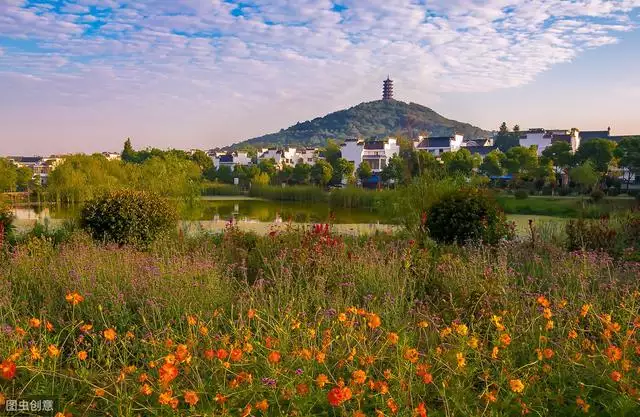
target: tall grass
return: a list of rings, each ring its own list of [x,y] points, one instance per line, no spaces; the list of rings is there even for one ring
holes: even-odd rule
[[[202,184],[201,189],[201,196],[239,196],[247,194],[243,191],[241,187],[233,185],[217,183],[213,182],[207,182]]]
[[[506,214],[522,214],[541,215],[574,218],[580,217],[591,218],[596,218],[613,213],[617,211],[631,208],[637,204],[634,200],[626,199],[607,198],[597,203],[592,202],[585,198],[551,197],[532,197],[525,199],[516,199],[515,197],[506,195],[500,195],[496,198]]]
[[[252,186],[248,194],[253,197],[258,197],[278,201],[311,202],[311,203],[327,201],[327,194],[322,188],[314,186],[293,186],[289,187],[267,186]]]
[[[396,196],[397,192],[393,190],[371,190],[355,187],[346,187],[348,188],[336,189],[331,190],[329,197],[330,207],[355,208],[378,209],[387,201],[392,200]]]

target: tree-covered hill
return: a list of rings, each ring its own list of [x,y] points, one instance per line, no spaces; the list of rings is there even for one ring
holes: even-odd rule
[[[320,146],[325,145],[328,139],[342,140],[355,137],[366,139],[384,137],[390,135],[400,134],[414,137],[420,134],[427,133],[431,136],[447,136],[455,132],[463,134],[467,138],[487,137],[489,132],[469,124],[448,119],[440,115],[431,109],[418,104],[399,101],[384,101],[380,100],[360,104],[351,108],[339,111],[308,121],[302,122],[276,133],[269,134],[251,139],[234,145],[234,148],[250,145],[257,146],[272,146],[295,145]]]

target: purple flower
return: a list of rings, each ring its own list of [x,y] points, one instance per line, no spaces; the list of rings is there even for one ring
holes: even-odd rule
[[[277,383],[277,382],[275,379],[271,378],[265,378],[267,377],[263,378],[262,377],[261,382],[265,385],[271,387],[275,387]]]
[[[295,373],[297,374],[295,375],[301,375],[303,374],[303,370],[301,368],[297,368],[299,369],[296,369]]]

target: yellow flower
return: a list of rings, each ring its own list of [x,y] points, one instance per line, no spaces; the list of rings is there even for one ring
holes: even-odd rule
[[[406,360],[412,363],[416,363],[419,359],[419,355],[418,351],[414,348],[410,348],[410,349],[405,350],[404,355],[403,355]]]
[[[491,355],[492,359],[498,359],[499,349],[496,345],[492,350],[492,354]]]
[[[52,345],[49,345],[47,349],[48,353],[48,354],[51,358],[59,356],[60,352],[60,351],[55,345],[51,344]]]
[[[448,336],[452,333],[452,329],[449,327],[447,327],[442,330],[441,329],[440,336],[442,338],[444,338]]]
[[[549,319],[551,319],[553,316],[553,314],[550,308],[544,308],[543,313],[544,318]]]
[[[456,333],[462,336],[466,336],[468,333],[468,327],[464,324],[454,324],[454,326]]]
[[[552,330],[554,327],[554,321],[552,320],[548,320],[545,326],[545,329],[548,330]]]
[[[477,349],[479,342],[478,338],[474,336],[470,338],[467,345],[473,349]]]
[[[364,381],[365,383],[367,377],[365,371],[361,370],[357,370],[352,373],[352,378],[355,383],[360,384],[364,384]]]
[[[525,386],[523,382],[519,379],[513,379],[509,381],[511,391],[518,393],[522,393],[524,390]]]
[[[148,396],[152,394],[153,393],[153,389],[149,385],[145,383],[140,389],[140,393],[146,396]]]
[[[581,310],[580,314],[584,319],[588,313],[591,307],[591,305],[589,304],[584,304],[581,308]]]
[[[511,338],[509,334],[507,333],[503,333],[500,337],[500,341],[503,346],[509,346],[511,342]]]
[[[457,364],[458,368],[464,368],[466,365],[466,360],[463,354],[459,352],[457,353],[456,354]]]
[[[418,322],[418,324],[417,324],[419,328],[426,328],[430,325],[429,324],[428,322],[423,320],[423,321]]]
[[[190,315],[188,316],[187,317],[187,321],[188,325],[193,326],[195,326],[197,322],[197,321],[196,317]]]
[[[321,374],[316,377],[316,383],[319,388],[323,388],[326,384],[328,382],[328,378],[325,374]]]
[[[29,348],[31,355],[31,359],[34,360],[39,360],[41,359],[41,355],[39,350],[37,346],[32,346]]]
[[[347,319],[347,318],[346,314],[342,313],[341,312],[338,316],[338,320],[341,322],[345,322]]]
[[[572,340],[577,338],[578,335],[576,331],[574,330],[570,330],[568,334],[568,338]]]

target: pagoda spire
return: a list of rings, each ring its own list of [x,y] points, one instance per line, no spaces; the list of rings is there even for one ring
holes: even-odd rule
[[[384,79],[383,86],[383,100],[387,101],[392,100],[393,100],[393,80],[390,79],[389,75],[385,81]]]

